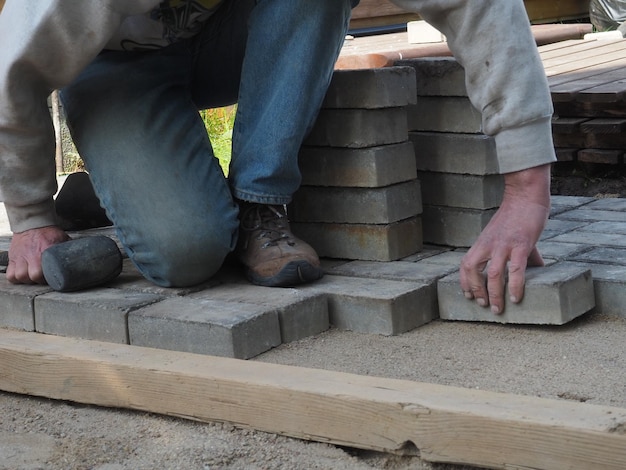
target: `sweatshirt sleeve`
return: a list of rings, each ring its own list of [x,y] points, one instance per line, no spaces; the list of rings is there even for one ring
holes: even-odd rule
[[[522,0],[391,0],[404,9],[420,12],[420,16],[446,35],[450,49],[457,60],[465,68],[467,92],[472,103],[482,114],[484,133],[495,137],[500,173],[509,173],[556,161],[551,130],[552,102],[546,77],[531,30],[527,14]]]
[[[53,201],[56,185],[54,155],[54,132],[46,100],[51,92],[68,84],[100,51],[126,15],[143,13],[158,5],[159,0],[39,0],[35,1],[7,0],[0,14],[0,198],[5,204],[12,231],[16,233],[56,223]]]

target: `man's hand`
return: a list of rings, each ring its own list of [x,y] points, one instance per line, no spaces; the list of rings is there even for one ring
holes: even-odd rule
[[[525,271],[527,266],[544,266],[544,261],[535,246],[549,216],[550,202],[550,164],[517,172],[505,174],[505,186],[503,199],[499,209],[463,259],[460,272],[461,286],[466,298],[476,300],[480,306],[491,306],[492,313],[501,314],[504,308],[504,292],[508,264],[508,292],[510,300],[514,303],[519,303],[524,296]],[[486,269],[486,283],[483,273]]]
[[[45,284],[41,264],[41,254],[49,246],[69,240],[68,236],[63,230],[56,226],[49,226],[28,230],[24,232],[14,234],[9,251],[9,263],[6,274],[8,281],[17,284],[32,284],[36,283]]]

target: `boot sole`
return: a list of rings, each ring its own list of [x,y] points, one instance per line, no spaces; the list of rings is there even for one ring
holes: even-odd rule
[[[324,274],[323,270],[319,267],[314,266],[305,260],[298,260],[287,263],[280,272],[273,276],[269,277],[262,277],[257,275],[251,270],[247,270],[247,277],[250,282],[256,285],[268,287],[290,287],[314,281],[322,278]]]

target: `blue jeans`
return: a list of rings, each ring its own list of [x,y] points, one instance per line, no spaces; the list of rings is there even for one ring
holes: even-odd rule
[[[238,208],[235,199],[272,204],[287,204],[301,181],[297,160],[299,146],[315,120],[326,90],[349,23],[351,0],[226,0],[198,35],[160,50],[144,52],[104,51],[61,93],[73,139],[92,179],[96,191],[132,261],[146,278],[161,286],[188,286],[207,280],[219,269],[228,253],[235,248],[238,231]],[[228,179],[224,178],[197,110],[235,103],[239,103],[233,133],[232,160]]]

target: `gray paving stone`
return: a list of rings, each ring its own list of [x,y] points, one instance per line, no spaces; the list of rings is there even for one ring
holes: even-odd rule
[[[385,67],[381,68],[374,68],[354,70],[335,70],[322,106],[324,108],[358,108],[369,109],[405,106],[410,103],[414,103],[417,93],[416,87],[415,70],[411,67]]]
[[[301,147],[299,155],[299,163],[302,175],[302,184],[310,186],[370,187],[381,187],[410,180],[416,179],[417,175],[414,149],[411,142],[406,141],[401,143],[357,149],[325,147]]]
[[[575,220],[592,222],[599,221],[605,221],[622,222],[626,221],[626,213],[624,212],[607,210],[593,210],[586,207],[584,208],[575,209],[558,214],[555,218],[562,220]]]
[[[465,299],[461,290],[458,272],[441,279],[438,283],[438,296],[441,318],[447,320],[480,321],[502,323],[535,324],[546,324],[559,325],[564,324],[593,309],[595,305],[594,289],[591,270],[565,263],[557,263],[550,266],[538,268],[528,268],[526,274],[526,283],[524,300],[516,305],[506,300],[504,314],[494,315],[489,308],[480,307],[476,302]]]
[[[467,250],[461,249],[455,249],[457,250],[448,251],[441,253],[423,260],[424,263],[435,264],[449,267],[458,269],[460,265],[463,258],[467,252]]]
[[[482,134],[464,134],[421,132],[409,132],[409,139],[414,145],[418,172],[423,171],[479,175],[498,174],[499,170],[494,139]]]
[[[596,200],[590,197],[561,196],[551,196],[551,202],[550,217],[554,217],[560,214],[571,210],[577,208],[584,206]]]
[[[413,262],[417,262],[452,250],[452,247],[438,246],[434,245],[424,244],[419,252],[409,256],[403,258],[399,261]]]
[[[23,285],[16,285],[8,282],[4,274],[0,274],[0,327],[10,328],[28,331],[35,331],[34,300],[37,296],[53,291],[47,286]]]
[[[603,198],[601,199],[597,199],[587,205],[587,208],[595,210],[599,210],[616,211],[626,212],[626,198]]]
[[[397,335],[411,330],[429,322],[436,317],[436,301],[427,283],[360,278],[328,275],[318,281],[300,288],[305,291],[328,294],[330,321],[337,329],[366,333],[388,335]]]
[[[419,96],[467,96],[467,92],[465,84],[465,73],[463,68],[453,57],[436,57],[434,58],[422,58],[402,60],[396,61],[394,65],[414,67],[416,76],[417,92]]]
[[[543,232],[540,238],[542,240],[552,239],[555,236],[570,232],[577,229],[584,227],[588,222],[575,221],[561,220],[551,218],[547,222]]]
[[[34,302],[36,331],[43,333],[87,339],[128,344],[128,337],[127,318],[129,313],[135,310],[159,301],[162,297],[151,294],[138,293],[106,288],[101,288],[73,293],[61,293],[53,292],[36,297]]]
[[[475,109],[467,97],[444,97],[418,96],[416,104],[407,106],[408,129],[411,131],[424,131],[478,134],[482,133],[482,116],[480,112]]]
[[[425,242],[441,245],[446,245],[456,247],[467,247],[471,246],[487,224],[495,212],[495,209],[483,210],[457,208],[444,206],[424,205],[422,214],[423,224],[423,238]]]
[[[248,359],[279,345],[281,341],[278,314],[273,307],[246,303],[204,299],[170,298],[158,303],[130,313],[128,319],[130,344],[156,348],[243,359]]]
[[[299,222],[349,223],[354,224],[388,224],[419,215],[422,211],[420,183],[417,179],[381,188],[347,188],[303,186],[294,194],[290,209],[290,221]]]
[[[617,234],[626,235],[626,213],[624,213],[624,222],[593,222],[585,225],[578,230],[592,232]]]
[[[571,259],[589,250],[589,246],[585,244],[580,244],[557,242],[549,240],[545,241],[539,241],[536,245],[541,255],[546,259],[551,259],[560,261],[564,260]]]
[[[599,263],[610,265],[626,265],[626,247],[622,248],[594,247],[587,245],[588,249],[584,252],[574,253],[570,255],[567,259],[573,261],[577,261]]]
[[[322,109],[309,135],[305,140],[304,144],[308,146],[322,146],[356,148],[362,148],[399,143],[407,141],[407,116],[405,107],[388,108],[368,110],[362,109]]]
[[[409,262],[405,261],[385,262],[359,261],[353,261],[334,267],[328,271],[329,274],[334,275],[403,281],[412,281],[428,283],[432,283],[440,278],[452,273],[457,269],[448,265],[422,262]]]
[[[351,260],[338,259],[324,258],[320,258],[320,262],[321,266],[324,271],[324,272],[328,272],[332,269],[343,264],[349,263],[350,261]]]
[[[432,298],[437,299],[437,280],[455,271],[458,267],[453,267],[440,264],[431,264],[423,262],[412,262],[400,261],[383,263],[379,262],[358,261],[354,261],[336,267],[329,271],[329,274],[343,276],[359,277],[400,281],[418,282],[426,284],[431,291]],[[438,306],[435,304],[435,311],[438,311]]]
[[[573,265],[583,269],[590,269],[592,273],[596,304],[594,311],[607,315],[622,317],[626,319],[626,266],[622,265],[608,265],[592,263],[582,263],[574,262]]]
[[[259,305],[276,309],[278,316],[282,342],[286,343],[294,341],[326,331],[330,327],[327,299],[325,295],[304,292],[300,290],[290,288],[272,289],[249,284],[226,284],[213,287],[202,292],[187,296],[191,299],[201,299]]]
[[[500,175],[474,175],[431,172],[419,172],[418,177],[421,183],[422,198],[423,204],[476,209],[489,209],[500,206],[504,186],[504,178]]]
[[[293,233],[310,243],[320,256],[324,257],[356,260],[393,261],[419,252],[422,246],[422,224],[420,216],[389,224],[341,224],[319,223],[290,223]]]
[[[550,239],[552,241],[570,243],[585,244],[593,246],[616,247],[626,247],[626,236],[620,234],[591,232],[582,230],[576,230],[560,235],[558,235]]]

